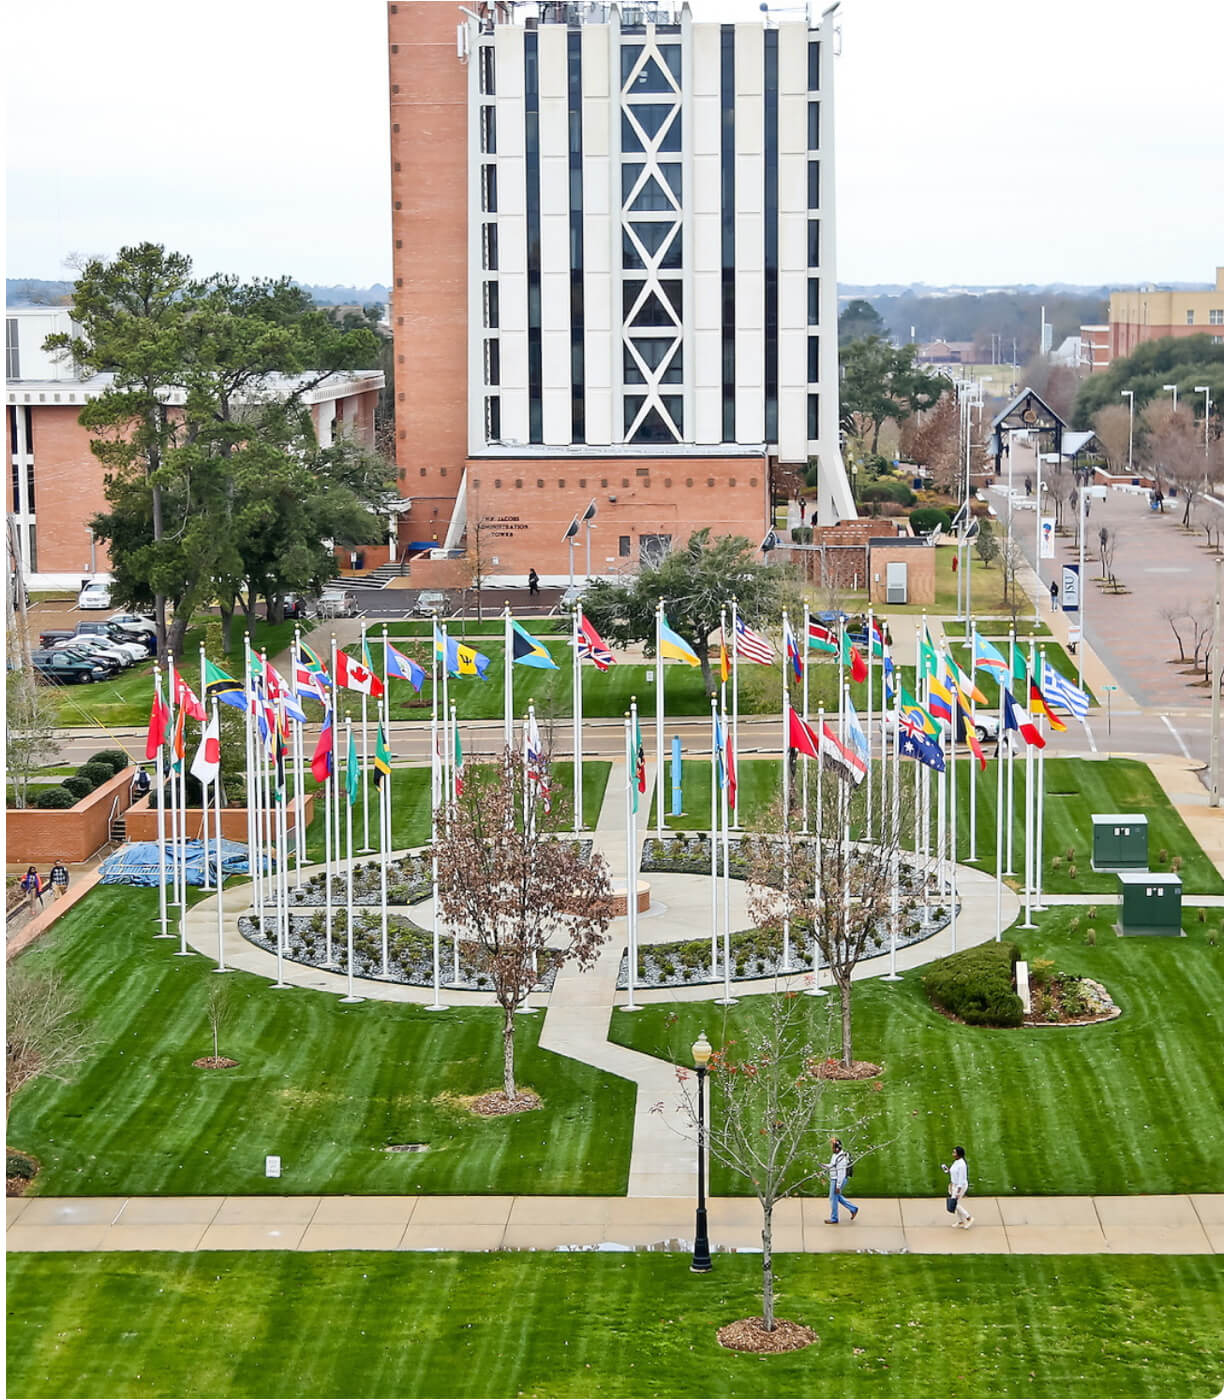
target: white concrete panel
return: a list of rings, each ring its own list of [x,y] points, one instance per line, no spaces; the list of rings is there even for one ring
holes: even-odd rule
[[[499,270],[503,278],[521,275],[525,277],[526,267],[526,237],[524,220],[498,220]]]
[[[525,276],[517,277],[500,276],[499,281],[499,318],[503,344],[503,368],[506,336],[511,333],[521,332],[525,334],[527,321],[527,312],[526,281]]]
[[[544,444],[552,446],[568,446],[572,438],[572,401],[569,387],[554,387],[548,382],[546,374],[545,386],[542,391],[543,433]]]
[[[583,105],[583,156],[607,156],[610,151],[610,131],[612,114],[607,100],[592,99],[584,94]]]
[[[764,201],[764,164],[762,155],[737,155],[735,160],[736,172],[735,202],[737,214],[743,213],[762,214]],[[742,258],[737,244],[736,255],[737,263]]]
[[[738,121],[741,95],[759,94],[763,92],[764,74],[763,25],[754,23],[737,25],[735,32],[735,78],[737,125]]]
[[[779,267],[783,270],[802,270],[806,275],[807,243],[807,214],[803,213],[782,214],[779,218]],[[803,309],[806,321],[806,291]]]
[[[779,210],[783,212],[807,211],[807,159],[805,154],[780,155],[778,165],[779,182],[778,199]]]
[[[520,219],[525,217],[525,161],[522,157],[510,158],[497,157],[498,206],[498,220],[502,223],[509,219]]]
[[[691,26],[693,58],[693,93],[698,96],[713,94],[717,95],[720,91],[721,31],[719,24],[695,23]]]
[[[791,388],[779,390],[778,417],[778,449],[780,459],[785,462],[801,462],[807,458],[806,421],[806,392],[802,389]]]
[[[524,31],[516,26],[503,25],[496,28],[494,39],[496,54],[496,72],[495,76],[496,96],[522,100],[524,79]]]
[[[568,216],[569,208],[568,185],[568,156],[547,156],[540,159],[540,207],[542,216]]]
[[[699,391],[713,388],[721,395],[721,326],[709,329],[698,329],[694,335],[694,364],[689,372]]]
[[[764,343],[764,330],[757,326],[744,326],[737,322],[736,335],[736,379],[738,388],[750,387],[759,392],[763,385]],[[741,431],[739,440],[745,440]],[[737,296],[737,309],[740,302]]]
[[[564,97],[568,87],[567,60],[567,35],[564,25],[542,25],[538,27],[539,85],[542,119],[544,102],[549,98]]]
[[[721,101],[719,95],[709,96],[695,96],[691,101],[692,121],[692,148],[696,155],[718,154],[721,148]]]
[[[693,274],[692,289],[693,304],[689,320],[698,334],[711,330],[721,332],[721,277],[717,271],[703,271]],[[695,381],[698,385],[706,381],[699,375]],[[718,377],[721,383],[721,371]]]
[[[521,96],[513,98],[504,97],[499,93],[496,99],[497,154],[499,161],[514,157],[522,158],[525,153],[525,131],[524,114]]]
[[[584,95],[594,98],[607,98],[609,91],[608,77],[609,73],[608,60],[610,32],[606,26],[587,25],[582,27],[582,84]]]
[[[583,163],[583,207],[585,215],[596,215],[606,219],[609,209],[610,179],[610,159],[606,155],[590,156],[584,154]]]
[[[807,54],[808,32],[805,24],[791,21],[778,24],[778,81],[780,94],[807,93]]]
[[[699,386],[694,390],[694,402],[695,422],[692,440],[700,444],[719,444],[722,440],[722,409],[721,386],[708,388]]]
[[[764,440],[764,413],[763,394],[760,386],[746,386],[742,383],[737,385],[736,402],[736,441],[742,443],[760,442]]]
[[[735,150],[737,155],[756,155],[763,159],[764,139],[764,105],[761,96],[737,96],[735,103]]]
[[[507,391],[504,387],[501,393],[501,416],[502,442],[527,443],[529,434],[528,397],[526,389],[515,391]],[[505,464],[507,468],[513,464]]]
[[[779,386],[806,390],[807,382],[806,351],[807,347],[807,335],[803,329],[788,328],[779,330]]]
[[[695,156],[691,163],[692,174],[685,212],[719,215],[721,208],[721,163],[718,154]]]
[[[584,240],[583,257],[584,268],[587,274],[608,274],[611,268],[611,252],[609,244],[607,217],[584,212],[583,225],[583,236]],[[609,293],[605,282],[603,294],[606,298]]]
[[[752,273],[759,281],[763,275],[764,249],[764,219],[761,213],[739,212],[737,189],[737,212],[735,222],[735,254],[737,274]]]
[[[568,155],[568,94],[563,91],[562,95],[548,98],[541,96],[539,116],[540,130],[540,148],[542,156]]]
[[[807,93],[797,95],[784,93],[779,97],[778,126],[779,150],[781,154],[805,152],[807,148]]]
[[[502,332],[500,338],[501,343],[500,368],[501,387],[503,391],[509,389],[526,391],[528,382],[528,346],[526,330],[512,333]]]
[[[563,331],[568,339],[570,302],[569,292],[570,280],[568,272],[544,270],[541,281],[541,323],[544,331]],[[558,265],[546,259],[543,267],[550,269]],[[546,372],[545,383],[550,382]]]
[[[795,329],[807,334],[807,280],[806,269],[788,268],[784,260],[779,275],[779,329]]]

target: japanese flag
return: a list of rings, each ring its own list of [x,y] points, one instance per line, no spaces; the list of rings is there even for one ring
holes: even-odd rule
[[[210,720],[203,734],[200,746],[190,768],[191,774],[197,778],[202,785],[216,782],[220,768],[219,724],[215,714]]]

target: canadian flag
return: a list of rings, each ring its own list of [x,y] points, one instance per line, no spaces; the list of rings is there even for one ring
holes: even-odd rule
[[[383,694],[384,688],[382,681],[373,671],[362,663],[350,657],[344,651],[337,651],[336,656],[336,680],[339,685],[357,692],[377,698]]]
[[[197,778],[202,785],[216,782],[220,769],[219,723],[215,716],[208,721],[201,743],[190,768],[191,774]]]

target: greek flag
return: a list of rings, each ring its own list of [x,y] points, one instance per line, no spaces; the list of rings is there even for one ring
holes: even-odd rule
[[[1047,702],[1062,706],[1081,722],[1085,720],[1090,701],[1088,696],[1081,690],[1054,670],[1050,663],[1043,659],[1041,677],[1041,690]]]

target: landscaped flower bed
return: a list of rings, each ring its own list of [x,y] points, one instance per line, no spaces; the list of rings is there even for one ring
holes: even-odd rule
[[[433,934],[402,914],[388,915],[388,963],[385,977],[382,970],[381,914],[364,912],[354,918],[354,976],[418,986],[433,986]],[[326,963],[327,944],[325,914],[292,915],[284,955],[291,962],[347,974],[347,927],[345,910],[335,909],[332,918],[332,963]],[[454,979],[454,940],[444,932],[442,936],[442,973],[444,984],[477,991],[492,991],[491,978],[477,970],[478,946],[471,941],[459,940],[459,980]],[[239,919],[239,931],[246,940],[272,954],[277,950],[275,924],[268,916],[261,934],[255,917],[248,915]],[[547,951],[540,954],[537,990],[550,990],[557,971],[556,956]]]
[[[432,886],[431,862],[423,856],[409,855],[387,862],[387,896],[389,905],[407,905],[416,903],[430,896]],[[354,863],[354,905],[381,905],[381,866],[377,858]],[[291,907],[323,907],[326,902],[327,885],[325,871],[319,870],[311,873],[299,887],[290,884],[289,901]],[[332,904],[342,906],[347,903],[347,874],[333,870],[331,882]]]
[[[1063,972],[1054,972],[1052,961],[1036,959],[1030,968],[1030,996],[1032,1010],[1024,1015],[1025,1026],[1084,1025],[1115,1019],[1122,1011],[1113,1001],[1102,984],[1094,979]]]

